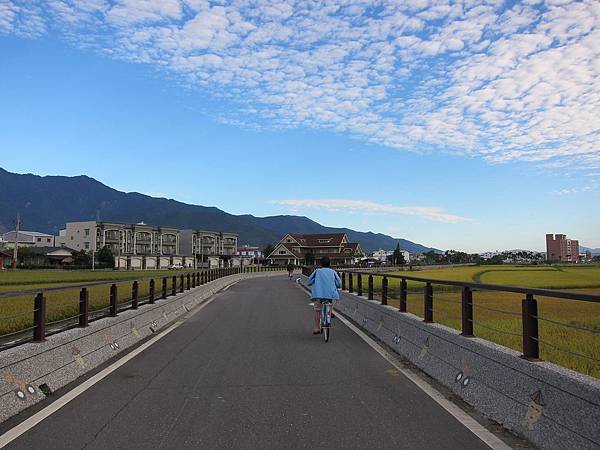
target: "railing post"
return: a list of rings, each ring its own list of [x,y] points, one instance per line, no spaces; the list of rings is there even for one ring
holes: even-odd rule
[[[36,296],[34,300],[34,312],[33,317],[34,321],[33,340],[35,342],[40,342],[45,341],[46,315],[46,300],[43,293],[39,292]]]
[[[180,276],[180,287],[179,292],[182,293],[184,292],[184,276],[182,273]]]
[[[539,359],[538,323],[537,314],[537,302],[533,296],[533,294],[527,293],[525,299],[522,300],[522,313],[523,335],[523,357],[527,359],[534,360]]]
[[[138,309],[138,281],[134,281],[132,285],[132,299],[131,308],[134,309]]]
[[[384,275],[382,278],[382,283],[381,300],[381,304],[383,305],[387,305],[388,303],[388,278]]]
[[[368,278],[368,298],[369,300],[373,300],[373,276],[370,274]]]
[[[195,288],[196,286],[196,272],[193,272],[192,275],[192,288]]]
[[[167,279],[168,278],[164,277],[162,279],[162,299],[166,299],[167,297]]]
[[[424,291],[424,315],[423,322],[429,323],[433,322],[433,289],[431,283],[427,282],[425,286]]]
[[[148,299],[149,304],[154,304],[155,302],[155,280],[153,279],[151,279],[149,283],[149,301]]]
[[[349,272],[348,275],[348,281],[349,287],[348,292],[351,293],[353,292],[353,277],[352,272]]]
[[[342,272],[341,274],[341,278],[342,290],[346,290],[346,279],[345,272]]]
[[[117,315],[117,286],[116,284],[112,284],[110,288],[110,308],[109,313],[111,317],[116,317]]]
[[[404,313],[407,312],[407,283],[405,279],[402,279],[400,285],[400,294],[399,311]]]
[[[87,288],[82,288],[80,292],[79,313],[79,327],[87,327],[88,325],[89,301],[89,297],[88,293]]]
[[[362,275],[359,273],[357,276],[357,294],[358,296],[362,296],[363,292],[362,287]]]
[[[473,337],[473,307],[472,292],[470,288],[465,286],[462,290],[461,302],[462,304],[462,331],[461,335],[467,337]]]
[[[187,275],[187,281],[186,279],[187,285],[187,290],[190,290],[191,286],[191,277],[189,273]]]
[[[200,285],[204,285],[205,284],[205,280],[206,272],[204,271],[203,270],[200,274]]]
[[[173,277],[172,275],[172,279],[171,294],[173,296],[177,295],[176,294],[177,277],[174,275]]]

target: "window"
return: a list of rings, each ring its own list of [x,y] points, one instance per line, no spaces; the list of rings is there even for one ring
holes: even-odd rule
[[[37,237],[37,242],[41,242],[41,237]]]
[[[286,253],[286,251],[284,250],[280,250],[279,253],[281,255],[285,255]]]
[[[90,243],[88,242],[84,242],[85,249],[89,249],[90,247]]]
[[[318,242],[321,243],[327,243],[331,242],[331,239],[318,239]]]
[[[72,235],[70,238],[70,240],[73,240],[74,239]]]
[[[90,229],[84,229],[85,236],[89,236],[90,232]]]

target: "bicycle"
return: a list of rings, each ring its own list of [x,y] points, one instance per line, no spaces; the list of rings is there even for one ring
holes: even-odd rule
[[[324,343],[329,341],[331,325],[331,308],[332,304],[331,300],[325,300],[327,301],[322,301],[321,310],[320,331],[322,335],[323,333]]]

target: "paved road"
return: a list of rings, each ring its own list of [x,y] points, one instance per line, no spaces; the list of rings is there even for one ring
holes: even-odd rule
[[[412,383],[397,372],[379,355],[344,325],[337,322],[328,345],[311,333],[311,310],[305,293],[285,277],[240,282],[219,295],[218,299],[193,316],[181,326],[13,442],[7,447],[16,449],[115,448],[328,448],[484,449],[488,447]]]

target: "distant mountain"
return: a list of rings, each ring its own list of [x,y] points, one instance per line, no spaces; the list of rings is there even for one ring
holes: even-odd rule
[[[232,215],[217,208],[186,204],[174,200],[152,197],[138,193],[125,193],[109,187],[92,178],[85,176],[66,177],[62,176],[39,176],[31,174],[15,174],[0,168],[0,233],[13,229],[16,211],[21,213],[22,229],[57,234],[67,221],[95,220],[98,213],[102,220],[131,223],[142,221],[154,225],[239,232],[239,242],[263,246],[276,243],[286,232],[308,233],[346,232],[351,241],[359,242],[365,251],[369,252],[380,248],[393,250],[399,242],[401,248],[410,252],[425,252],[434,249],[403,239],[397,239],[386,235],[369,232],[360,232],[349,229],[325,227],[307,217],[288,215],[265,217],[257,217],[250,215]]]
[[[592,255],[600,255],[600,248],[591,248],[583,246],[580,246],[580,252],[583,252],[590,251]]]

